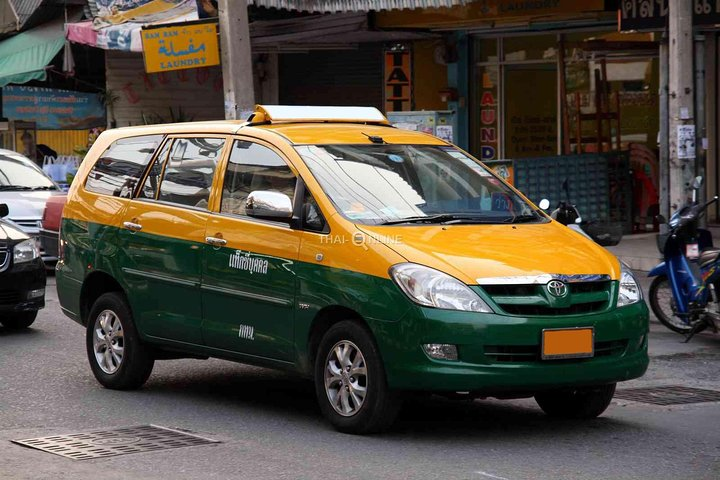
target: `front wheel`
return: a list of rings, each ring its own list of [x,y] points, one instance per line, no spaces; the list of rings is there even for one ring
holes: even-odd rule
[[[343,321],[334,325],[326,332],[321,341],[316,356],[314,378],[318,402],[323,414],[337,430],[347,433],[360,434],[380,432],[390,427],[398,413],[401,403],[399,395],[388,388],[385,373],[380,354],[369,332],[360,324],[350,321]]]
[[[649,300],[651,309],[659,321],[667,328],[677,333],[686,334],[692,330],[693,326],[685,322],[675,314],[675,302],[670,284],[667,276],[662,275],[654,278],[649,289]]]
[[[594,418],[602,414],[608,407],[614,395],[616,383],[606,385],[591,387],[573,388],[539,393],[535,395],[535,400],[543,411],[548,415],[553,417],[575,419],[587,419]]]
[[[37,316],[38,312],[36,310],[31,312],[25,312],[8,314],[7,316],[0,319],[0,323],[7,329],[16,330],[28,328],[35,320]]]

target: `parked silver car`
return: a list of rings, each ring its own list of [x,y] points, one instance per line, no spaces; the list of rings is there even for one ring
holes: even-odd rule
[[[40,253],[46,263],[49,263],[56,259],[48,257],[41,247],[39,239],[42,217],[48,197],[63,193],[58,185],[43,172],[33,161],[18,153],[10,150],[0,149],[0,203],[8,204],[9,214],[5,220],[15,225],[36,241]]]

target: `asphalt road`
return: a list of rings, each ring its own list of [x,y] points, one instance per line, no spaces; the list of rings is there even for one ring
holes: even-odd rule
[[[667,407],[615,400],[603,417],[592,421],[556,421],[544,416],[532,400],[455,402],[433,397],[418,399],[405,407],[393,431],[384,435],[360,437],[335,433],[321,418],[310,382],[282,373],[216,360],[179,360],[158,362],[148,384],[139,391],[121,392],[102,389],[91,375],[84,352],[83,329],[61,314],[51,277],[46,307],[30,330],[18,333],[0,329],[0,479],[322,479],[562,479],[720,479],[720,402]],[[223,443],[91,460],[77,461],[12,444],[10,440],[150,424],[185,429]],[[720,335],[701,334],[689,344],[680,343],[681,337],[653,323],[650,344],[653,359],[647,376],[619,387],[646,385],[686,385],[720,390]]]

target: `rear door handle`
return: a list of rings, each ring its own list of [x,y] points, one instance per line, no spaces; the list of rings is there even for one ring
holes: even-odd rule
[[[135,232],[142,230],[142,225],[135,223],[126,221],[123,224],[124,227],[129,230]]]
[[[227,240],[226,240],[222,238],[212,237],[209,236],[205,238],[206,243],[210,244],[210,245],[218,247],[223,246],[227,244]]]

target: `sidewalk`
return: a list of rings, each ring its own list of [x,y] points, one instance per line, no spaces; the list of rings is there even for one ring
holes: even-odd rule
[[[656,244],[656,233],[644,233],[646,234],[624,235],[620,243],[616,246],[606,248],[627,264],[634,270],[649,271],[661,261],[661,257]],[[720,229],[714,227],[709,229],[713,237],[713,245],[720,246]]]

